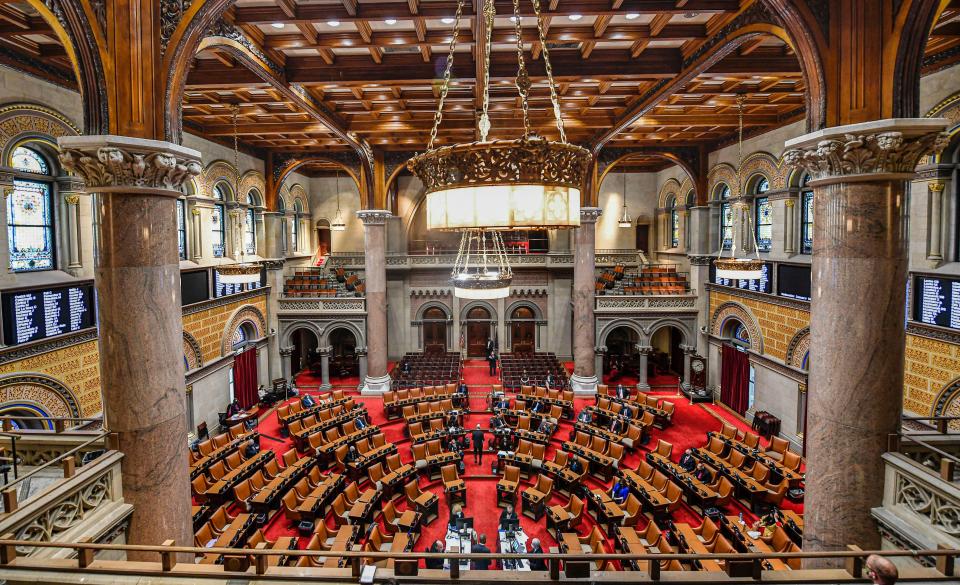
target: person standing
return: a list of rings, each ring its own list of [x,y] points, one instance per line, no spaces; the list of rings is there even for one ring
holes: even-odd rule
[[[497,372],[497,357],[496,350],[492,348],[488,352],[489,374],[491,376],[496,376]]]
[[[473,455],[475,464],[481,464],[482,460],[484,441],[484,433],[481,429],[480,424],[477,424],[475,429],[472,433]]]
[[[547,565],[545,559],[540,558],[538,559],[530,559],[530,569],[533,571],[547,571]],[[534,537],[531,542],[531,548],[529,552],[532,554],[544,554],[540,540]]]

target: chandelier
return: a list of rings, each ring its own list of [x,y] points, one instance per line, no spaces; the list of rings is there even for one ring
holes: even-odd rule
[[[755,232],[750,228],[749,215],[749,205],[740,199],[731,207],[734,215],[734,232],[731,244],[730,257],[724,257],[723,238],[723,229],[720,234],[720,250],[717,258],[714,262],[716,269],[717,278],[736,280],[758,280],[762,278],[764,262],[760,259]],[[741,93],[737,96],[738,118],[738,164],[736,172],[736,185],[742,190],[743,144],[743,113],[744,97]],[[745,249],[743,257],[737,257],[737,228],[743,239],[748,231],[753,239],[755,258],[750,258]]]
[[[485,37],[476,41],[483,49],[481,74],[476,81],[483,84],[482,111],[477,123],[479,141],[434,148],[448,91],[464,1],[458,0],[437,109],[426,152],[409,159],[407,166],[424,184],[426,196],[427,229],[463,232],[452,280],[456,296],[480,295],[484,298],[500,298],[509,295],[510,271],[500,231],[526,229],[558,229],[578,227],[580,220],[580,191],[591,163],[591,153],[586,149],[567,143],[538,0],[532,0],[559,141],[552,141],[531,132],[528,97],[532,82],[526,69],[518,0],[513,1],[518,68],[515,84],[521,101],[523,128],[523,137],[510,140],[488,140],[491,123],[489,115],[489,86],[492,33],[496,11],[493,0],[484,0],[483,11]]]
[[[333,220],[330,225],[331,231],[345,231],[346,225],[341,211],[340,204],[339,174],[339,169],[336,170],[336,185],[337,209]]]
[[[623,176],[623,187],[622,191],[623,201],[623,209],[622,214],[618,222],[618,226],[621,228],[628,228],[632,227],[633,222],[631,217],[628,212],[627,205],[626,182],[626,172],[624,169]]]
[[[231,211],[232,225],[231,233],[234,243],[234,250],[238,253],[240,262],[218,266],[217,271],[221,283],[238,285],[259,283],[261,274],[260,264],[255,262],[244,262],[243,258],[245,253],[242,237],[244,233],[243,224],[245,220],[243,212],[238,208]],[[235,171],[234,196],[237,201],[240,197],[240,180],[238,142],[238,129],[237,122],[239,110],[239,105],[235,104],[232,107],[233,139],[234,145],[234,167]]]

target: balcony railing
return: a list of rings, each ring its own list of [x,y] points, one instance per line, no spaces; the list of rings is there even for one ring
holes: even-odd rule
[[[456,252],[447,253],[427,254],[423,253],[389,254],[385,257],[387,269],[429,267],[452,267],[456,259]],[[559,267],[571,268],[573,264],[573,252],[551,252],[549,253],[508,253],[507,256],[514,267]],[[639,266],[639,257],[636,250],[628,249],[596,249],[594,257],[596,266],[613,266],[620,264],[629,267]],[[336,252],[330,255],[328,262],[343,266],[346,270],[362,269],[365,263],[363,252]]]

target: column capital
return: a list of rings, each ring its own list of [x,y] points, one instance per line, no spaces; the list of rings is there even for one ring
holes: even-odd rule
[[[786,199],[784,203],[786,207],[791,208],[795,206],[797,201],[793,198],[788,198],[790,199]]]
[[[360,210],[356,212],[357,217],[366,225],[384,225],[388,218],[392,217],[392,214],[386,210]]]
[[[600,355],[604,355],[607,351],[607,347],[605,346],[596,346],[594,349],[595,354]]]
[[[594,207],[582,207],[580,210],[580,220],[581,224],[588,223],[596,223],[596,222],[602,214],[602,209]]]
[[[697,347],[692,345],[686,345],[682,344],[678,347],[686,354],[695,354],[697,350]]]
[[[716,256],[702,255],[688,255],[689,263],[693,266],[708,266],[715,260]]]
[[[261,264],[269,271],[278,270],[282,269],[285,262],[285,258],[275,258],[273,259],[266,259],[261,261]]]
[[[292,354],[294,348],[292,347],[287,347],[285,348],[280,348],[279,350],[279,354],[283,357],[290,357]]]
[[[324,347],[317,347],[317,351],[319,355],[324,357],[328,357],[332,354],[333,348],[332,346],[326,346]]]
[[[69,205],[74,206],[78,205],[80,201],[80,195],[75,192],[68,192],[64,194],[64,199],[65,203]]]
[[[367,349],[364,345],[363,347],[356,347],[354,352],[356,356],[361,357],[366,355],[367,353]]]
[[[653,353],[654,349],[652,346],[648,346],[637,344],[635,347],[637,351],[640,355],[649,355]]]
[[[880,120],[823,129],[785,142],[784,162],[791,167],[800,167],[809,172],[813,180],[811,186],[842,181],[852,181],[913,178],[918,163],[923,156],[940,152],[947,145],[948,137],[943,131],[947,125],[946,119],[907,118]]]
[[[15,177],[13,173],[9,171],[0,171],[0,186],[12,186],[14,182]]]
[[[935,182],[929,182],[927,186],[929,191],[936,193],[942,193],[945,188],[945,183],[941,181],[937,181]]]
[[[168,142],[112,135],[95,136],[69,136],[59,138],[60,160],[65,169],[82,177],[89,192],[108,193],[115,192],[159,195],[177,197],[182,195],[181,186],[190,178],[199,175],[202,170],[199,151]]]

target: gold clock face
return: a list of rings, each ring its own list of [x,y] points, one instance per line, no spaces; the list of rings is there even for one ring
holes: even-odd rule
[[[704,368],[704,366],[703,362],[698,360],[691,363],[691,368],[693,372],[698,373],[702,372]]]

